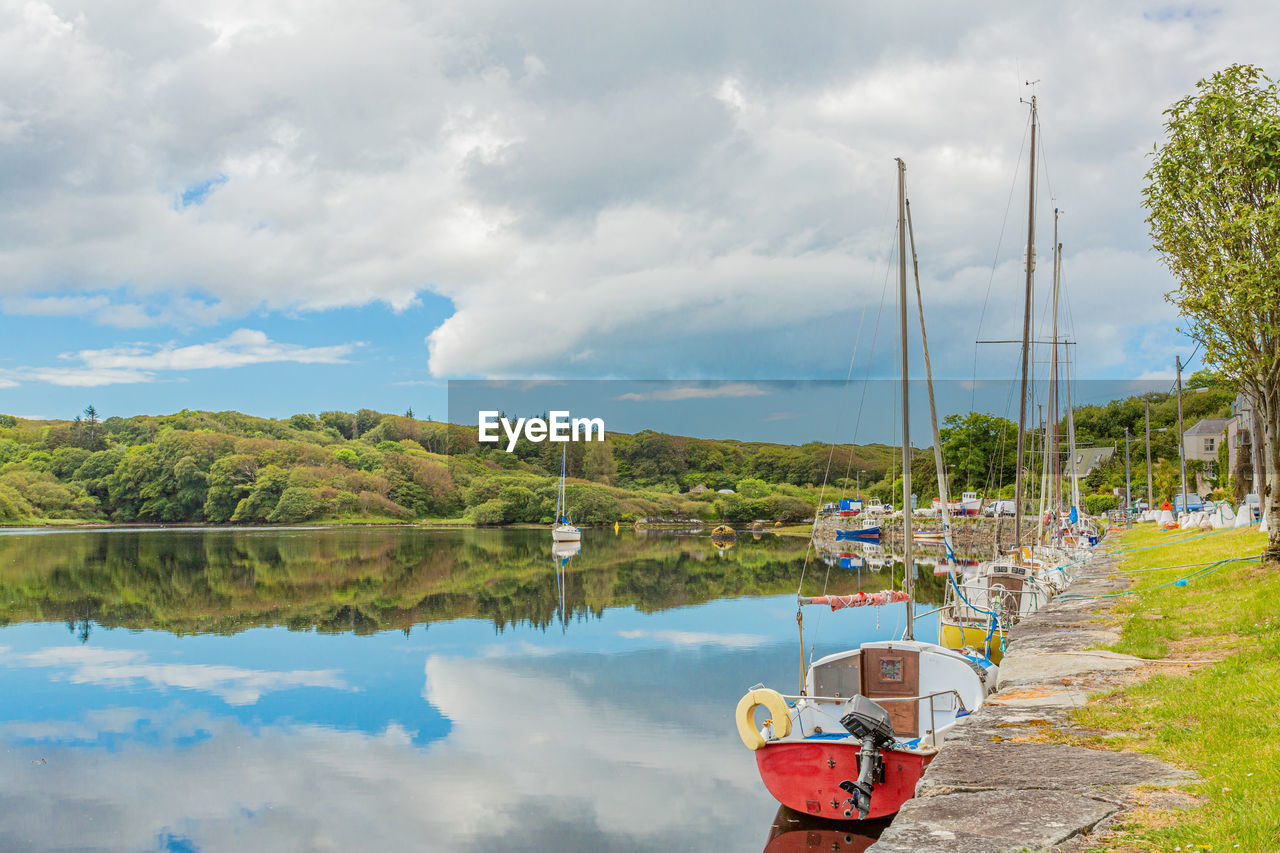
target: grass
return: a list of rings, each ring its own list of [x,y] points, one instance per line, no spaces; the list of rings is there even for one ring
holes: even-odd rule
[[[1214,573],[1190,580],[1186,586],[1168,585],[1197,569],[1163,567],[1258,555],[1265,538],[1254,529],[1227,531],[1199,539],[1142,527],[1126,533],[1120,541],[1127,550],[1173,541],[1166,547],[1130,552],[1118,568],[1133,575],[1136,594],[1122,597],[1116,613],[1123,621],[1122,638],[1111,650],[1163,661],[1150,678],[1100,696],[1075,713],[1076,722],[1085,727],[1123,733],[1129,737],[1097,739],[1089,745],[1142,750],[1197,773],[1202,779],[1190,787],[1200,800],[1195,808],[1175,813],[1158,807],[1137,809],[1105,850],[1166,850],[1170,849],[1280,851],[1280,682],[1280,567],[1252,562],[1228,563]]]

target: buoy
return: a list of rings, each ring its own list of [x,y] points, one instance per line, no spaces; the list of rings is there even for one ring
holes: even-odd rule
[[[754,721],[754,712],[757,707],[764,706],[771,715],[770,721],[775,738],[784,738],[790,734],[792,726],[788,707],[784,698],[778,692],[768,688],[757,688],[745,694],[737,705],[736,720],[739,734],[745,746],[754,751],[764,746],[766,742],[764,737],[756,727]]]

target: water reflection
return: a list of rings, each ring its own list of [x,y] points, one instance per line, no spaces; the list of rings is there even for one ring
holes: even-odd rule
[[[776,813],[764,851],[768,853],[812,853],[819,851],[847,851],[851,853],[861,853],[869,848],[879,837],[889,822],[888,818],[851,823],[835,822],[800,813],[781,805]]]
[[[552,553],[544,531],[311,530],[307,531],[174,531],[0,536],[0,789],[0,849],[207,850],[419,849],[588,850],[759,849],[775,809],[733,727],[731,712],[744,688],[757,682],[789,683],[797,678],[793,595],[804,565],[805,541],[745,538],[719,558],[708,540],[589,532],[577,554]],[[827,614],[805,631],[821,654],[901,630],[902,607]],[[805,589],[839,592],[882,588],[889,575],[840,571],[810,559]]]
[[[631,606],[653,611],[741,595],[779,594],[795,590],[804,569],[806,541],[773,536],[745,540],[729,552],[719,551],[707,538],[586,531],[580,554],[554,552],[548,561],[545,531],[367,529],[94,531],[40,535],[0,535],[0,623],[57,619],[84,633],[90,621],[109,626],[162,629],[182,633],[228,633],[261,624],[361,634],[465,617],[489,618],[498,629],[525,623],[546,628],[557,618],[563,598],[568,620],[599,617],[607,607]],[[842,593],[885,588],[891,577],[872,577],[862,565],[849,570],[822,564],[815,552],[806,575],[806,590]],[[916,589],[919,602],[940,601],[941,584],[923,584]],[[894,568],[901,584],[901,563]]]

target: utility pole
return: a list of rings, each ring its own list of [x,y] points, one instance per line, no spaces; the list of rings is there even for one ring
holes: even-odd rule
[[[1131,503],[1131,480],[1130,457],[1130,432],[1127,426],[1125,428],[1125,470],[1126,474],[1125,483],[1125,505],[1126,527],[1132,527],[1132,516],[1130,511]]]
[[[1180,357],[1175,355],[1176,375],[1178,430],[1178,438],[1181,480],[1181,491],[1183,498],[1182,511],[1185,515],[1189,510],[1185,453],[1185,443],[1183,427],[1182,394],[1181,372],[1182,368]]]
[[[860,498],[860,477],[862,473],[866,473],[865,469],[858,471],[856,481],[856,495],[859,500]],[[845,482],[847,483],[847,479]]]
[[[1014,534],[1015,560],[1021,562],[1023,502],[1023,464],[1024,460],[1027,387],[1029,366],[1031,318],[1033,291],[1035,216],[1035,199],[1037,124],[1036,96],[1032,95],[1030,102],[1031,114],[1028,207],[1028,229],[1026,257],[1023,338],[1022,342],[1019,423],[1017,447],[1015,498],[1015,530]]]
[[[1154,510],[1152,473],[1150,443],[1150,426],[1149,413],[1150,405],[1148,400],[1145,404],[1144,422],[1145,420],[1146,468],[1147,490],[1148,501],[1147,502],[1147,511]]]

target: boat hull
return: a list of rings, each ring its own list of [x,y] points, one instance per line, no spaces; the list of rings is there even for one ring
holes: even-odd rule
[[[773,741],[754,752],[762,780],[772,796],[782,804],[798,812],[834,820],[844,820],[845,802],[849,796],[840,786],[840,782],[858,779],[860,745],[852,741],[807,740],[803,741]],[[895,814],[906,800],[912,797],[921,776],[936,752],[911,752],[889,749],[882,752],[885,769],[885,781],[874,788],[868,820]]]
[[[581,533],[579,529],[561,527],[553,529],[552,534],[553,542],[579,542],[581,539]]]
[[[947,648],[956,649],[968,648],[975,649],[980,653],[985,650],[987,629],[971,626],[962,627],[956,624],[939,621],[939,644]],[[1002,660],[1002,645],[1003,633],[998,631],[992,634],[990,654],[987,658],[994,664],[999,665]]]

